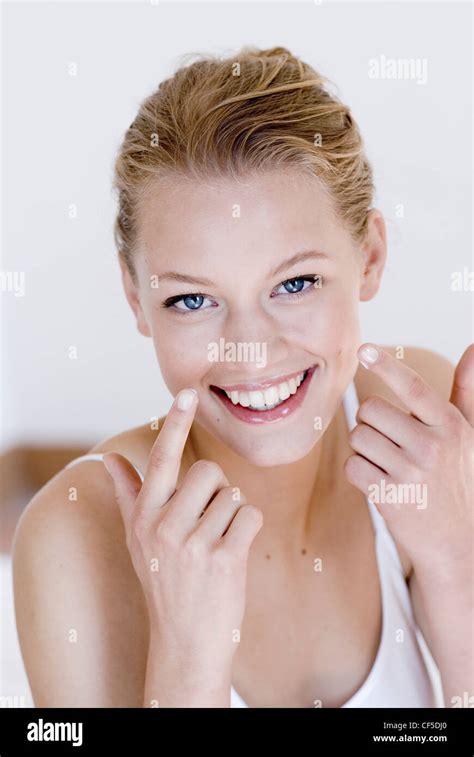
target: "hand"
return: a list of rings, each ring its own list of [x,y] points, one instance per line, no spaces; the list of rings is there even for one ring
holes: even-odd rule
[[[176,489],[182,454],[197,406],[197,396],[194,390],[183,390],[178,395],[151,450],[143,484],[132,465],[120,454],[106,453],[104,463],[114,482],[116,497],[124,523],[127,545],[147,602],[153,634],[157,634],[169,655],[194,669],[230,665],[237,646],[236,630],[240,629],[245,606],[245,591],[248,551],[253,540],[262,525],[262,512],[248,503],[236,487],[232,489],[217,463],[201,460],[191,466],[178,489]]]
[[[414,371],[379,347],[364,345],[359,350],[359,359],[365,367],[377,374],[403,402],[411,413],[407,414],[379,396],[372,396],[361,403],[357,415],[357,424],[350,435],[350,444],[356,454],[348,458],[344,466],[347,479],[370,498],[389,525],[390,532],[410,557],[415,568],[417,564],[426,566],[437,562],[446,568],[461,563],[471,565],[474,530],[473,519],[474,417],[474,344],[467,348],[456,368],[450,401],[446,401]]]

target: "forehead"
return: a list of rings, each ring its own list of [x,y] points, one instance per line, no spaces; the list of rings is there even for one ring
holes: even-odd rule
[[[347,243],[347,235],[336,215],[329,195],[318,179],[294,168],[235,178],[230,177],[201,181],[181,177],[155,183],[148,191],[140,207],[139,218],[140,242],[147,256],[158,254],[163,261],[181,259],[199,254],[200,259],[216,256],[220,258],[238,254],[239,259],[249,256],[254,258],[257,247],[261,261],[273,260],[281,253],[287,255],[299,248],[316,247],[324,249]]]

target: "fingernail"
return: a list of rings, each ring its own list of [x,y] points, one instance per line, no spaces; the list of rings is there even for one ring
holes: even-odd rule
[[[361,364],[366,368],[368,368],[372,365],[376,363],[379,357],[379,353],[377,349],[373,346],[367,346],[362,348],[358,354],[358,358]]]
[[[177,399],[177,408],[182,411],[186,411],[192,406],[193,400],[197,393],[195,389],[186,389],[178,393]]]

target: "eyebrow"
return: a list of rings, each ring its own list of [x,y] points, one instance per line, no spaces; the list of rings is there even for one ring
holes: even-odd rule
[[[329,257],[326,253],[313,250],[308,251],[303,251],[284,261],[274,269],[271,271],[270,276],[275,276],[296,264],[311,259],[329,259]]]
[[[329,256],[323,252],[312,250],[300,252],[296,254],[284,261],[271,271],[269,275],[272,277],[286,270],[296,264],[311,259],[329,259]],[[200,278],[172,271],[168,271],[158,276],[159,281],[169,280],[184,283],[206,286],[215,286],[214,282],[205,278]]]

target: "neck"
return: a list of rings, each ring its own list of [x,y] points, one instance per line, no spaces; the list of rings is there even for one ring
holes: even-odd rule
[[[245,495],[248,502],[257,506],[263,512],[264,522],[252,545],[259,551],[269,551],[292,554],[301,554],[327,517],[342,470],[343,461],[351,454],[347,442],[347,428],[342,403],[322,436],[307,455],[294,463],[271,467],[258,467],[236,454],[195,422],[189,437],[193,459],[212,459],[218,461],[231,486],[238,486]]]

